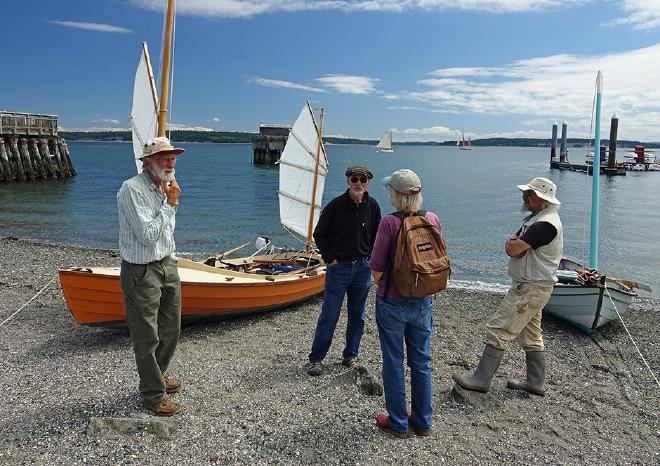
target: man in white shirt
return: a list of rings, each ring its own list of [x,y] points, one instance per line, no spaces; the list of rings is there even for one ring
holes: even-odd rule
[[[563,250],[563,237],[562,224],[558,214],[560,202],[556,197],[556,184],[545,178],[536,178],[526,184],[517,186],[522,193],[523,203],[521,211],[530,213],[517,233],[506,242],[505,251],[510,258],[508,272],[512,280],[512,286],[496,311],[486,325],[486,345],[479,363],[474,372],[462,375],[453,374],[454,381],[464,389],[482,392],[488,392],[491,381],[501,362],[506,348],[511,340],[517,339],[526,353],[527,376],[525,381],[509,380],[506,385],[512,389],[523,390],[536,395],[544,395],[545,370],[546,360],[541,328],[542,310],[551,296]]]
[[[171,416],[181,411],[181,406],[170,399],[169,394],[178,392],[182,386],[180,380],[164,376],[176,348],[180,331],[181,315],[180,281],[176,264],[174,239],[175,217],[181,190],[174,176],[176,156],[185,150],[173,147],[165,136],[147,140],[141,158],[145,170],[123,183],[117,195],[119,222],[119,247],[122,260],[120,280],[124,298],[127,324],[131,335],[140,381],[140,392],[144,406],[158,416]]]

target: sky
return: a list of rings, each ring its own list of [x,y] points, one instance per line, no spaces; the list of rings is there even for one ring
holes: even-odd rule
[[[470,138],[507,137],[550,138],[552,123],[568,121],[568,137],[589,137],[597,71],[603,71],[603,129],[606,138],[611,114],[619,116],[619,139],[660,141],[660,0],[177,0],[171,115],[172,127],[257,132],[260,123],[292,124],[306,100],[325,109],[324,135],[378,140],[386,130],[392,131],[394,141],[455,141],[462,132]],[[3,46],[0,80],[0,110],[58,115],[60,129],[129,128],[132,87],[143,40],[148,42],[155,71],[159,70],[165,0],[0,0]]]

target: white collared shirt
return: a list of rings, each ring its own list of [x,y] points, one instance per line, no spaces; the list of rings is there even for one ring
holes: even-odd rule
[[[174,236],[176,208],[167,204],[165,194],[158,189],[146,170],[123,183],[117,194],[117,199],[119,222],[119,248],[122,259],[133,264],[146,264],[170,256],[174,256],[175,247]]]

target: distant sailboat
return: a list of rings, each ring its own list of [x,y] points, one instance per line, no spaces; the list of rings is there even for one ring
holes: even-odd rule
[[[386,131],[376,147],[377,152],[386,152],[390,153],[393,152],[392,145],[392,138],[391,131]]]
[[[461,140],[457,141],[457,147],[461,150],[471,150],[472,146],[470,138],[466,140],[463,132],[461,132]]]

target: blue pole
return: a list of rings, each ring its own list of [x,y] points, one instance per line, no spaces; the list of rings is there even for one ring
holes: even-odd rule
[[[592,195],[591,218],[590,255],[590,260],[589,267],[596,270],[598,266],[598,248],[599,218],[600,162],[600,138],[601,106],[603,78],[600,70],[597,76],[596,88],[597,86],[595,117],[594,146],[594,156],[592,168]]]

